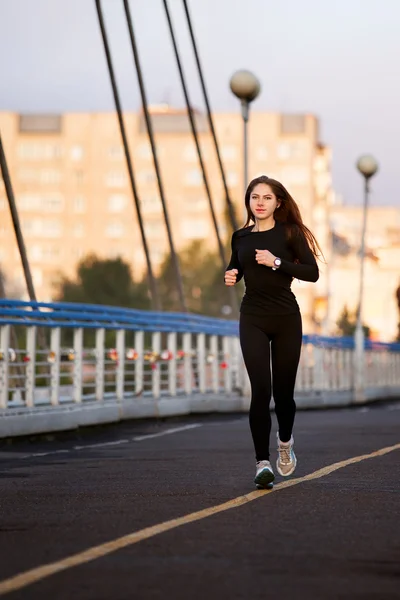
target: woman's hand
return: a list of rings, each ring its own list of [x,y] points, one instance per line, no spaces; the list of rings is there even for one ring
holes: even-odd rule
[[[232,269],[225,272],[225,285],[228,286],[232,286],[236,284],[237,274],[238,276],[238,270],[236,269]]]
[[[257,250],[256,248],[256,259],[257,263],[271,268],[275,266],[274,263],[275,258],[276,258],[272,253],[267,250]]]

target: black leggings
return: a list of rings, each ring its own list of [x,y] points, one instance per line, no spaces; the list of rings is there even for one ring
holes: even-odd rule
[[[250,424],[256,455],[256,460],[269,460],[269,442],[271,427],[270,405],[271,397],[271,362],[272,364],[272,389],[275,405],[275,410],[278,422],[280,441],[285,442],[290,440],[292,433],[296,409],[294,398],[294,390],[302,343],[302,323],[300,313],[276,316],[265,316],[261,317],[241,313],[240,318],[240,341],[244,360],[251,384],[252,393],[249,417]]]

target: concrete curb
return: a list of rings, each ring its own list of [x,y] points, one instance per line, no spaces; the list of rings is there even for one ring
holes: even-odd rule
[[[190,396],[164,397],[158,400],[151,398],[125,398],[121,403],[114,398],[78,404],[63,403],[58,406],[38,406],[33,408],[17,407],[0,411],[0,439],[78,429],[80,427],[92,426],[115,423],[131,419],[152,418],[161,418],[218,412],[222,413],[247,412],[250,404],[250,397],[232,394],[228,396],[221,394],[198,394]],[[353,392],[349,390],[340,391],[306,392],[298,392],[295,397],[298,409],[315,409],[341,407],[364,404],[378,400],[400,397],[400,387],[381,386],[365,390],[363,402],[355,402]]]

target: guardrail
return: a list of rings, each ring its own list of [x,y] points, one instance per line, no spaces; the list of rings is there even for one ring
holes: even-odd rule
[[[240,410],[248,407],[249,385],[240,352],[237,322],[189,314],[165,313],[89,305],[0,300],[0,416],[0,437],[55,428],[60,429],[81,424],[141,416],[175,414],[197,410]],[[347,404],[354,401],[354,343],[352,338],[326,338],[318,336],[304,336],[302,352],[296,387],[296,400],[300,406]],[[365,400],[400,394],[400,344],[386,344],[366,341],[364,363]],[[50,424],[51,415],[57,416],[57,425]]]

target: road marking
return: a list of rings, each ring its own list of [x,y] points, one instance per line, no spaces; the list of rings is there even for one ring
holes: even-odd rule
[[[180,427],[172,428],[158,433],[139,436],[135,436],[129,439],[124,439],[108,442],[83,445],[76,445],[69,449],[53,450],[54,451],[33,453],[15,457],[14,458],[26,459],[33,458],[42,457],[60,454],[66,454],[87,449],[101,448],[111,446],[115,446],[132,442],[140,442],[159,437],[161,437],[200,427],[202,426],[202,423],[195,423]]]
[[[354,457],[327,466],[303,477],[285,481],[277,485],[271,490],[257,490],[218,505],[185,515],[181,517],[160,523],[126,535],[55,562],[44,565],[19,574],[0,582],[0,596],[26,587],[34,583],[60,572],[100,558],[121,549],[186,524],[201,520],[227,510],[241,506],[261,497],[296,485],[300,483],[311,481],[330,474],[335,471],[350,465],[372,458],[384,455],[400,449],[400,443],[383,448],[372,453]]]

